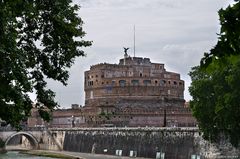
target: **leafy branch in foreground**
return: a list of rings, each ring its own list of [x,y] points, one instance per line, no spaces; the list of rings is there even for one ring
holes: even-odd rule
[[[0,118],[6,121],[14,126],[18,126],[20,122],[28,117],[32,108],[32,102],[27,93],[35,91],[37,96],[37,101],[36,106],[39,111],[41,116],[46,120],[49,120],[49,116],[46,112],[46,108],[51,111],[57,104],[54,100],[55,95],[53,91],[47,88],[47,83],[44,79],[48,78],[59,81],[65,85],[69,76],[68,69],[73,64],[76,57],[85,55],[83,51],[79,48],[90,46],[92,42],[83,40],[85,33],[82,29],[82,22],[81,18],[77,16],[77,12],[80,6],[73,5],[71,0],[52,1],[46,0],[19,0],[15,1],[9,0],[2,0],[0,3],[0,54],[1,58],[0,63]]]

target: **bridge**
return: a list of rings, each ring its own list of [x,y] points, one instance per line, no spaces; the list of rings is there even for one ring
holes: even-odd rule
[[[19,131],[16,130],[10,127],[5,127],[7,128],[0,128],[0,138],[5,144],[5,148],[7,148],[9,144],[10,141],[15,139],[15,137],[20,136],[19,140],[20,138],[19,144],[21,144],[21,147],[31,149],[37,149],[56,150],[63,150],[63,138],[60,138],[60,140],[58,140],[57,136],[49,130],[47,128],[43,127],[24,128],[23,130]]]

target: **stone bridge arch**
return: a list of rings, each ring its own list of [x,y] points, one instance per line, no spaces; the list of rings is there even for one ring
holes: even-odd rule
[[[35,137],[31,134],[27,132],[17,132],[15,133],[14,133],[8,137],[7,138],[5,141],[5,148],[8,144],[8,143],[14,136],[21,135],[25,136],[27,138],[33,149],[37,149],[38,147],[38,140],[35,138],[37,137]]]

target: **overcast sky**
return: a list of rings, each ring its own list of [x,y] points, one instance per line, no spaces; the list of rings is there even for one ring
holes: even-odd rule
[[[218,34],[220,29],[217,12],[220,8],[228,6],[233,1],[223,0],[135,0],[75,0],[74,2],[82,6],[78,13],[84,22],[83,28],[87,34],[84,39],[93,41],[93,45],[89,48],[85,49],[87,56],[78,58],[70,70],[70,77],[66,88],[59,83],[52,81],[49,82],[49,87],[56,92],[56,99],[62,107],[70,107],[72,103],[84,105],[84,71],[89,70],[91,65],[104,62],[111,63],[118,63],[119,59],[123,57],[123,47],[130,47],[129,54],[133,57],[133,27],[135,24],[136,30],[136,57],[146,57],[150,58],[152,62],[160,63],[164,63],[167,71],[177,72],[181,74],[181,79],[185,80],[185,98],[188,102],[191,98],[187,90],[191,82],[188,73],[193,66],[198,65],[201,58],[204,52],[208,52],[216,43]]]

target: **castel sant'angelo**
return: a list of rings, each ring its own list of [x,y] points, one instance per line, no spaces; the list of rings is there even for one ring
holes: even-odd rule
[[[169,127],[179,127],[196,126],[196,121],[192,116],[191,112],[184,99],[184,81],[180,79],[180,74],[167,71],[164,66],[164,64],[158,63],[152,63],[149,58],[135,57],[130,57],[125,49],[124,57],[120,59],[119,64],[114,64],[102,63],[91,66],[89,70],[85,72],[85,80],[84,84],[85,96],[85,106],[80,107],[76,104],[73,104],[71,109],[60,109],[53,111],[52,120],[49,124],[50,127],[104,127],[108,126],[125,127],[138,127],[153,126],[160,127],[164,126]],[[32,116],[28,120],[28,126],[33,126],[34,127],[43,125],[42,121],[39,116],[36,110],[32,110]]]
[[[83,109],[83,113],[85,117],[85,121],[88,126],[100,126],[104,125],[121,126],[195,126],[195,121],[192,116],[190,110],[184,106],[185,102],[184,97],[184,81],[180,79],[180,74],[172,72],[169,72],[165,69],[164,64],[158,63],[152,63],[149,58],[135,57],[130,57],[125,49],[124,58],[120,59],[119,64],[114,64],[102,63],[91,66],[90,70],[85,72],[85,81],[84,85],[85,95],[85,106]]]

